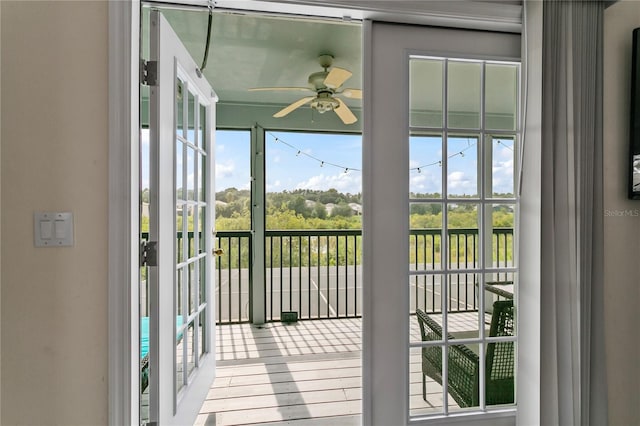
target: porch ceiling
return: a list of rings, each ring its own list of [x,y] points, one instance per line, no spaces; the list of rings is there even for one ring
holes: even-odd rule
[[[334,56],[334,65],[352,71],[353,75],[345,84],[349,87],[361,88],[361,28],[359,24],[303,19],[294,20],[271,16],[218,12],[213,14],[212,37],[205,74],[223,102],[260,103],[289,103],[305,95],[300,93],[275,92],[247,92],[252,87],[308,86],[307,78],[312,72],[322,71],[317,59],[319,55],[327,53]],[[203,61],[208,17],[206,13],[194,12],[169,11],[164,14],[197,62]],[[350,105],[358,105],[359,101],[347,100]]]
[[[334,66],[350,70],[353,74],[343,86],[362,89],[361,56],[361,27],[359,23],[350,23],[309,19],[297,19],[251,14],[232,13],[223,11],[213,13],[212,33],[207,64],[204,73],[219,97],[219,111],[229,107],[235,116],[234,123],[243,121],[237,119],[238,111],[251,117],[252,122],[261,122],[283,107],[311,93],[306,92],[280,91],[248,92],[249,87],[308,87],[308,75],[322,70],[318,62],[319,54],[331,54],[334,58]],[[208,14],[203,11],[166,9],[163,13],[197,64],[203,61],[206,41]],[[302,121],[312,122],[308,107],[300,109],[279,122],[291,124],[290,128],[304,128]],[[348,105],[358,116],[361,104],[360,100],[343,98]],[[327,130],[340,130],[341,123],[333,116],[327,121]],[[148,10],[143,13],[143,36],[148,33]],[[148,58],[148,43],[143,43],[143,56]],[[319,129],[319,122],[308,128]]]
[[[349,22],[245,13],[232,13],[228,11],[216,11],[213,15],[212,35],[207,64],[204,74],[219,96],[220,123],[234,127],[257,122],[267,126],[296,129],[345,131],[360,131],[361,119],[353,126],[345,126],[332,114],[324,114],[321,120],[316,114],[315,121],[308,107],[300,108],[283,119],[271,119],[271,115],[286,105],[311,94],[306,92],[288,91],[248,92],[251,87],[308,87],[308,75],[322,70],[318,62],[318,55],[329,54],[334,56],[334,66],[347,69],[354,74],[345,82],[344,87],[362,89],[362,28],[359,22]],[[208,14],[204,11],[167,9],[163,13],[197,63],[202,64],[205,50]],[[510,112],[513,106],[509,99],[492,98],[492,94],[487,92],[487,102],[491,102],[494,111]],[[438,109],[440,100],[423,95],[415,107],[428,111]],[[361,116],[362,100],[343,98],[357,116]],[[148,34],[148,9],[144,9],[142,35]],[[451,100],[459,107],[473,100],[463,97]],[[415,92],[424,94],[430,91],[418,86],[418,82],[413,82]],[[143,56],[148,59],[148,43],[143,40]],[[428,75],[419,80],[425,84],[432,80]],[[469,112],[475,107],[470,104]],[[239,119],[238,115],[248,116]],[[465,90],[458,90],[462,95]]]

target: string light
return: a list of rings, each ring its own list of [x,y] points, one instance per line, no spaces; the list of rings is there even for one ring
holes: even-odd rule
[[[416,171],[421,174],[423,168],[437,165],[442,168],[442,159],[434,162],[427,164],[420,165],[416,167],[410,168],[410,171]],[[469,138],[467,141],[467,147],[462,150],[451,155],[446,158],[450,159],[458,156],[463,157],[465,156],[464,152],[474,147],[478,143],[471,143]]]
[[[274,138],[274,142],[282,144],[296,151],[296,156],[304,155],[305,156],[320,163],[320,167],[324,167],[325,164],[338,168],[343,170],[345,174],[351,171],[361,171],[361,169],[348,167],[323,160],[305,152],[300,149],[269,132],[265,132]],[[442,168],[442,159],[431,163],[421,165],[408,169],[411,171],[415,171],[420,174],[424,168],[437,165]],[[466,151],[477,145],[477,142],[472,143],[470,139],[467,139],[467,147],[462,150],[447,157],[449,159],[459,156],[464,157]],[[507,145],[501,139],[496,139],[497,143],[510,150],[513,151],[512,146]]]
[[[497,138],[496,142],[506,148],[513,152],[513,147],[509,145],[506,145],[502,140],[498,139]]]
[[[296,152],[295,156],[305,156],[321,164],[319,165],[324,168],[325,164],[341,169],[346,173],[350,171],[361,171],[361,169],[356,168],[348,167],[323,160],[314,156],[291,144],[278,137],[268,131],[264,133],[266,133],[272,137],[273,137],[274,141],[290,148]]]

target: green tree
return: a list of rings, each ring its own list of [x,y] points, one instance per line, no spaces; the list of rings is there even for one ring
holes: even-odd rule
[[[343,202],[337,205],[332,209],[331,214],[332,217],[342,216],[343,217],[348,217],[353,216],[353,211],[349,205]]]
[[[301,195],[297,195],[287,202],[287,209],[294,211],[296,215],[301,215],[305,218],[311,216],[312,209],[307,206],[305,198]]]
[[[326,206],[319,202],[316,202],[316,203],[313,208],[313,217],[320,219],[326,219],[327,215]]]

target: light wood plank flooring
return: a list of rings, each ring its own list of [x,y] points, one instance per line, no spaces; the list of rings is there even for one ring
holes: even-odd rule
[[[347,426],[361,424],[361,319],[356,319],[301,321],[295,324],[269,323],[260,328],[249,324],[222,325],[217,327],[217,376],[201,409],[195,425],[274,425],[278,424],[320,426],[324,425]],[[411,351],[410,410],[413,415],[442,411],[442,388],[436,383],[427,381],[428,403],[422,399],[422,377],[420,371],[420,349]],[[477,323],[477,313],[455,314],[455,320],[449,324],[467,332]],[[413,319],[410,334],[412,340],[420,340],[419,328]],[[455,409],[455,402],[449,398],[450,409]]]

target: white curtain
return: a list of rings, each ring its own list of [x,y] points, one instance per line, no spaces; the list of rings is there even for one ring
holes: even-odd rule
[[[543,12],[542,85],[541,198],[541,322],[540,353],[541,375],[540,420],[543,425],[607,425],[607,391],[604,353],[603,274],[602,66],[603,24],[604,1],[544,1]]]

